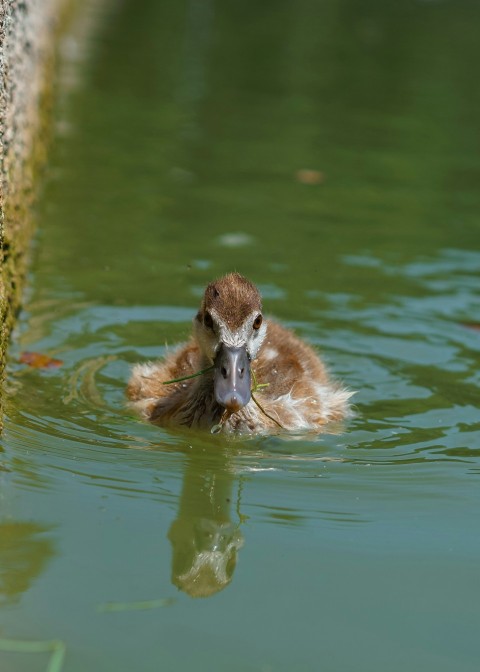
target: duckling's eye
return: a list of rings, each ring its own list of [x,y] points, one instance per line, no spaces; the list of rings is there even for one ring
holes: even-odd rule
[[[258,314],[253,323],[253,328],[256,330],[258,330],[262,324],[263,319],[261,314]]]
[[[204,316],[204,326],[208,329],[213,329],[213,321],[212,317],[209,312],[206,312]]]

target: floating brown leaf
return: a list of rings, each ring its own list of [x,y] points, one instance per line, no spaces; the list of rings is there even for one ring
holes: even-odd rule
[[[472,322],[462,322],[461,325],[467,328],[470,329],[477,331],[480,331],[480,323]]]
[[[320,171],[309,169],[301,169],[296,172],[296,180],[303,184],[311,185],[315,185],[322,184],[325,179],[325,174]]]
[[[20,354],[19,362],[34,368],[40,369],[45,368],[55,368],[61,366],[64,362],[61,360],[52,358],[47,355],[41,353],[33,352],[24,352]]]

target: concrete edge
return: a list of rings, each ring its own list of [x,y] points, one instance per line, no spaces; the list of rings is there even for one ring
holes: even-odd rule
[[[49,141],[55,90],[55,77],[60,61],[60,42],[69,32],[87,3],[76,0],[0,0],[0,431],[2,426],[6,354],[10,336],[20,309],[28,262],[28,251],[34,227],[33,209],[36,193],[36,181],[46,158]]]

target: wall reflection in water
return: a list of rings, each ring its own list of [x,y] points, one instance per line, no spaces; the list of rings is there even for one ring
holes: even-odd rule
[[[53,541],[43,536],[50,528],[28,522],[2,522],[0,526],[0,606],[18,601],[23,593],[30,587],[32,583],[43,571],[49,559],[55,555]]]

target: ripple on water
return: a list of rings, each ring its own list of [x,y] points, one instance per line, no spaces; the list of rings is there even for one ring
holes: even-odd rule
[[[321,348],[334,373],[357,391],[354,400],[356,415],[345,428],[315,437],[272,437],[227,443],[239,474],[274,474],[278,477],[335,478],[352,465],[387,467],[455,461],[470,473],[478,472],[477,392],[479,333],[460,324],[467,316],[475,321],[476,299],[472,294],[479,255],[447,252],[437,259],[394,266],[366,257],[349,258],[345,261],[378,273],[379,283],[385,275],[408,278],[408,293],[402,296],[394,294],[385,303],[362,305],[354,294],[328,295],[328,307],[321,311],[315,307],[319,300],[318,291],[310,294],[306,311],[312,318],[297,325],[298,330]],[[55,321],[50,303],[30,306],[39,338],[27,348],[60,355],[65,365],[54,372],[33,371],[12,363],[16,392],[8,428],[8,441],[24,450],[48,453],[53,467],[57,458],[64,461],[61,468],[75,469],[74,462],[88,462],[90,468],[82,474],[94,476],[99,464],[155,462],[160,453],[164,470],[175,455],[188,455],[190,450],[216,451],[224,440],[149,427],[133,418],[125,407],[124,389],[131,363],[163,355],[163,334],[168,334],[173,342],[189,333],[193,309],[179,306],[112,307],[81,303],[60,311]],[[442,287],[432,285],[442,275]],[[470,282],[465,290],[464,278],[469,273]]]

